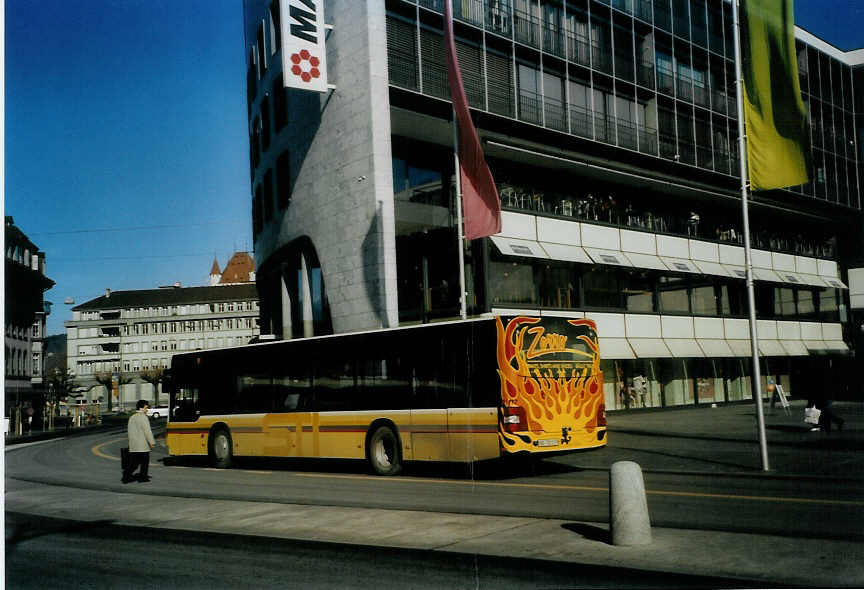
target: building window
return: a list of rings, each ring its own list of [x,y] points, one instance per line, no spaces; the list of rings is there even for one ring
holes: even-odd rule
[[[690,313],[689,297],[686,277],[668,276],[659,276],[659,293],[660,311],[664,313]]]
[[[586,306],[594,308],[606,308],[621,309],[621,293],[618,282],[618,271],[615,267],[601,266],[593,266],[583,274],[583,287]]]

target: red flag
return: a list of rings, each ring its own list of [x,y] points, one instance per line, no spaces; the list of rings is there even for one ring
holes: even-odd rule
[[[455,47],[450,0],[445,0],[445,17],[444,40],[447,57],[447,64],[449,84],[458,130],[458,149],[465,233],[466,240],[484,237],[499,233],[501,229],[501,211],[499,195],[493,178],[484,158],[481,146],[471,118]]]

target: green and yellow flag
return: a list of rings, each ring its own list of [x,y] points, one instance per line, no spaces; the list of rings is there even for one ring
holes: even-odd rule
[[[751,189],[755,191],[787,187],[807,183],[810,160],[807,143],[806,111],[801,97],[794,38],[793,0],[741,0],[741,25],[742,67],[744,79],[744,110],[747,138],[747,156]]]

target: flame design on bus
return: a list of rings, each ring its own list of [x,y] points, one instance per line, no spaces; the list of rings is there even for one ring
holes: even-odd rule
[[[551,320],[521,316],[510,319],[505,327],[500,317],[496,318],[498,371],[501,384],[502,411],[499,416],[499,436],[503,450],[508,452],[569,450],[605,445],[605,437],[598,434],[598,428],[605,431],[605,421],[598,420],[603,412],[602,376],[595,322],[587,319],[562,320],[570,326],[561,325],[569,334],[560,334],[548,331]],[[519,426],[504,423],[505,414],[518,414]],[[575,337],[575,342],[568,346],[568,337]]]

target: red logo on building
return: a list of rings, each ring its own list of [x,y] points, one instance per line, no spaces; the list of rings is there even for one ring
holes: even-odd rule
[[[292,54],[290,58],[292,63],[294,64],[291,68],[291,72],[296,76],[300,77],[305,82],[309,82],[314,78],[319,78],[321,72],[318,68],[320,61],[318,57],[312,56],[308,50],[304,49],[297,53]],[[307,66],[309,69],[305,69]]]

